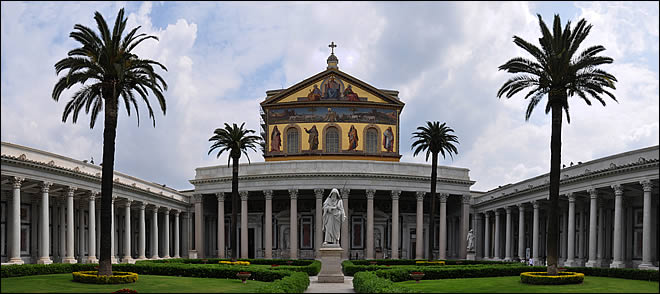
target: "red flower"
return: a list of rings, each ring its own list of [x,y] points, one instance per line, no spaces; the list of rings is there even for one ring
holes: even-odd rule
[[[239,272],[239,274],[250,274],[250,272]]]
[[[424,274],[421,272],[412,272],[412,274],[418,275],[419,274]]]

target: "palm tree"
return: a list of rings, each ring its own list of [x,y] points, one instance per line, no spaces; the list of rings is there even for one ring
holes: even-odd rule
[[[410,148],[415,150],[413,156],[417,156],[422,151],[426,151],[426,161],[428,161],[429,155],[432,155],[431,188],[431,210],[429,226],[429,232],[428,247],[431,253],[428,257],[429,262],[433,259],[432,255],[434,242],[435,232],[434,224],[436,204],[436,190],[437,170],[438,152],[445,158],[447,153],[453,160],[453,154],[458,154],[457,147],[452,143],[460,144],[456,136],[451,134],[454,130],[446,126],[446,123],[439,124],[437,121],[433,122],[427,121],[425,126],[416,127],[418,131],[413,133],[413,139],[417,139]]]
[[[112,33],[110,32],[105,20],[99,12],[95,12],[95,19],[100,33],[100,37],[91,29],[77,23],[69,36],[83,45],[68,52],[68,56],[55,64],[56,74],[68,69],[67,75],[59,79],[52,92],[52,98],[57,102],[63,91],[81,83],[81,88],[73,95],[65,107],[62,118],[64,123],[71,113],[76,124],[80,111],[84,108],[86,113],[91,113],[90,128],[94,127],[98,115],[105,106],[101,192],[101,227],[99,267],[99,275],[112,275],[112,270],[110,246],[111,236],[111,199],[113,187],[113,175],[116,131],[119,107],[119,97],[121,96],[130,117],[131,105],[135,108],[139,127],[139,114],[136,96],[143,98],[155,128],[155,121],[152,108],[147,98],[149,89],[155,95],[164,114],[166,110],[166,103],[162,92],[167,90],[167,85],[161,76],[154,72],[153,64],[164,70],[168,70],[161,63],[147,59],[141,59],[131,52],[141,42],[148,39],[159,39],[154,36],[148,36],[144,33],[136,34],[140,26],[133,29],[123,37],[126,21],[123,8],[118,12]]]
[[[232,255],[232,262],[237,260],[237,250],[236,246],[237,236],[236,237],[237,225],[238,189],[238,183],[239,161],[241,154],[245,154],[249,161],[249,157],[247,153],[247,148],[257,152],[256,148],[260,145],[262,139],[258,136],[248,135],[256,131],[248,129],[243,129],[244,123],[239,127],[234,122],[232,127],[225,122],[225,128],[218,128],[214,131],[214,135],[208,140],[214,142],[211,146],[208,153],[209,155],[214,149],[219,149],[217,158],[225,151],[229,151],[228,164],[228,168],[231,159],[232,161],[232,205],[231,230],[230,234]]]
[[[549,188],[550,204],[548,220],[547,251],[548,274],[555,276],[557,272],[559,212],[559,198],[561,148],[562,110],[566,113],[567,124],[570,122],[568,98],[577,95],[588,105],[592,105],[588,96],[599,101],[603,106],[607,105],[600,95],[606,95],[618,102],[613,94],[604,88],[615,89],[614,83],[618,80],[612,75],[598,68],[598,65],[613,63],[613,58],[596,55],[606,49],[602,46],[598,45],[587,48],[576,56],[578,48],[588,35],[592,26],[582,18],[572,30],[568,21],[562,32],[559,14],[554,16],[553,33],[549,30],[539,14],[538,17],[542,36],[539,40],[541,49],[517,36],[513,37],[514,43],[532,55],[535,60],[519,57],[515,57],[499,67],[499,70],[505,70],[511,73],[520,73],[504,83],[497,93],[498,99],[504,95],[508,98],[527,88],[531,88],[524,98],[531,98],[526,111],[525,120],[529,120],[531,113],[544,96],[548,96],[545,113],[552,112],[552,126],[550,147],[551,151],[550,170],[550,184]]]

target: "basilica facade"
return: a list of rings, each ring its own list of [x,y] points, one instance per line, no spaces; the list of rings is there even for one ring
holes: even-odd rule
[[[239,190],[240,200],[237,239],[231,241],[231,168],[221,165],[196,168],[191,190],[179,191],[114,171],[112,249],[113,262],[132,262],[143,259],[229,257],[232,242],[236,242],[239,258],[318,258],[323,239],[321,205],[334,187],[340,191],[348,221],[342,223],[340,244],[346,259],[407,258],[466,259],[467,231],[474,230],[475,259],[545,262],[546,223],[549,176],[545,174],[486,192],[470,191],[474,183],[465,167],[437,166],[437,218],[430,220],[430,185],[431,165],[401,162],[399,119],[404,106],[396,91],[376,88],[339,70],[339,59],[332,53],[328,59],[326,69],[286,89],[268,90],[261,106],[264,162],[241,164],[239,170]],[[38,263],[93,263],[98,261],[99,249],[101,167],[96,164],[2,141],[1,258],[3,264]],[[659,148],[654,146],[564,167],[561,172],[560,263],[565,266],[629,267],[658,268],[658,208]],[[430,221],[435,223],[435,238],[432,248],[428,247]]]

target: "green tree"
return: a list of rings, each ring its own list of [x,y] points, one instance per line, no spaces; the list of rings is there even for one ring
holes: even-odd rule
[[[426,151],[426,161],[428,161],[429,155],[432,155],[431,186],[431,209],[429,227],[429,232],[428,247],[431,253],[428,257],[429,261],[433,259],[432,255],[435,236],[434,222],[436,211],[436,192],[437,170],[438,153],[442,154],[445,159],[447,154],[453,159],[453,154],[458,154],[457,148],[454,143],[459,144],[457,136],[453,135],[454,130],[447,126],[446,123],[439,124],[437,121],[433,122],[427,121],[425,126],[416,127],[418,131],[413,133],[413,139],[417,140],[412,143],[411,147],[414,151],[413,156],[417,156],[421,151]],[[417,235],[421,235],[420,231]]]
[[[232,261],[237,261],[237,251],[236,244],[237,238],[236,234],[237,230],[237,207],[239,206],[238,199],[238,187],[239,159],[243,153],[250,161],[246,150],[250,149],[256,152],[262,140],[261,136],[248,135],[256,131],[248,129],[243,129],[244,123],[239,127],[234,122],[232,127],[225,122],[225,127],[216,129],[213,136],[208,140],[214,143],[210,147],[208,154],[210,155],[215,149],[219,149],[217,158],[225,151],[229,151],[228,164],[228,168],[232,159],[232,203],[231,230],[230,235],[232,255]]]
[[[128,115],[131,115],[131,107],[135,108],[139,127],[139,113],[137,99],[142,98],[155,128],[155,120],[148,96],[150,90],[155,95],[164,114],[166,110],[166,102],[162,92],[167,91],[167,85],[163,78],[154,71],[154,65],[166,71],[166,67],[158,62],[147,59],[141,59],[131,51],[143,41],[149,39],[159,40],[154,36],[149,36],[143,33],[137,34],[140,25],[123,36],[127,21],[122,7],[118,12],[112,33],[99,11],[94,16],[101,37],[91,29],[79,24],[74,25],[74,29],[69,36],[83,45],[68,52],[68,56],[55,64],[56,74],[68,69],[66,76],[61,77],[55,85],[51,97],[57,102],[63,91],[80,83],[80,88],[66,105],[62,117],[64,123],[71,114],[73,123],[77,122],[80,111],[84,108],[88,115],[91,110],[90,128],[94,127],[98,114],[105,109],[103,144],[103,157],[101,187],[101,213],[99,271],[100,275],[112,275],[112,270],[110,246],[111,236],[111,212],[116,131],[119,107],[119,96],[123,101]]]
[[[498,68],[517,75],[504,83],[497,93],[498,99],[504,95],[508,98],[525,89],[531,89],[524,98],[530,98],[525,117],[526,122],[530,117],[532,112],[544,96],[548,96],[545,113],[552,112],[551,127],[551,137],[550,184],[549,188],[550,204],[548,219],[547,250],[548,274],[553,275],[557,273],[559,210],[559,199],[561,148],[562,110],[566,113],[566,122],[570,124],[568,97],[578,96],[588,105],[592,105],[589,97],[597,100],[605,107],[605,102],[601,96],[606,95],[618,102],[613,94],[605,88],[615,89],[614,83],[618,80],[611,74],[598,68],[599,65],[613,63],[613,58],[596,55],[605,50],[601,45],[592,46],[576,55],[578,48],[588,35],[592,26],[582,18],[572,30],[569,20],[562,31],[559,14],[554,16],[553,32],[549,30],[539,14],[538,17],[542,36],[539,40],[540,48],[514,35],[513,42],[533,56],[534,60],[516,56]]]

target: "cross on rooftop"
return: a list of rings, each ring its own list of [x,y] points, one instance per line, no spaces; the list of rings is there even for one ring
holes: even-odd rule
[[[331,42],[331,44],[327,46],[330,47],[332,51],[331,50],[331,54],[334,54],[334,48],[338,46],[333,43],[335,42]]]

